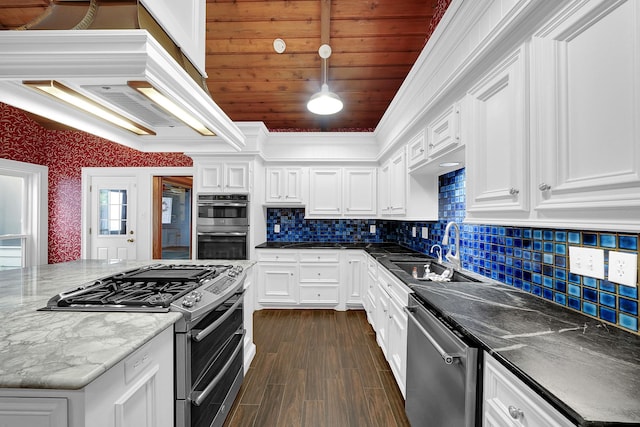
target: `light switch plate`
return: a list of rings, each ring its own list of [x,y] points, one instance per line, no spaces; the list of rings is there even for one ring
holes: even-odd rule
[[[274,233],[280,233],[280,224],[275,224],[274,227]]]
[[[416,226],[413,226],[412,229],[412,237],[416,237],[417,235],[417,230]]]
[[[428,239],[428,227],[422,227],[421,231],[421,235],[423,239]]]
[[[376,232],[376,226],[377,225],[374,224],[370,225],[370,232],[371,234],[375,234]]]
[[[637,273],[638,269],[637,260],[637,254],[626,253],[614,251],[609,251],[608,276],[608,281],[632,287],[637,287]]]
[[[580,247],[570,246],[569,251],[570,272],[576,274],[603,279],[604,279],[604,250],[598,249]]]

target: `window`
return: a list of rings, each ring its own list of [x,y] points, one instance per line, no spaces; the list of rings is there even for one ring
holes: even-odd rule
[[[100,235],[127,235],[127,190],[123,189],[100,189],[99,196],[99,223]]]
[[[0,213],[0,270],[23,267],[47,262],[47,179],[48,171],[46,167],[31,164],[0,159]]]

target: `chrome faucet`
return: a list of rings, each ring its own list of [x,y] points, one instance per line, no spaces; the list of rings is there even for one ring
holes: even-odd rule
[[[436,244],[431,247],[430,253],[434,253],[434,250],[437,254],[438,258],[438,261],[441,265],[442,261],[442,248],[440,245]]]
[[[460,230],[458,224],[452,221],[446,226],[442,242],[442,246],[449,245],[449,247],[445,257],[452,265],[453,263],[454,269],[461,269],[460,250]],[[449,244],[449,233],[452,226],[454,228],[455,236],[455,256],[452,252],[451,246]]]

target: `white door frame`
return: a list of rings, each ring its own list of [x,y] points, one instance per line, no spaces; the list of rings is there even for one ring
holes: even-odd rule
[[[153,233],[152,216],[153,202],[152,193],[154,176],[193,176],[195,169],[191,167],[88,167],[82,169],[82,207],[81,258],[86,259],[91,257],[89,228],[91,224],[91,198],[89,187],[93,177],[118,177],[122,176],[133,177],[137,181],[136,202],[137,206],[135,222],[137,223],[136,238],[136,260],[152,260],[152,243]]]

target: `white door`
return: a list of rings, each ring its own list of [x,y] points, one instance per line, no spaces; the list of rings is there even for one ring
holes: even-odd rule
[[[89,241],[90,247],[89,254],[92,259],[136,259],[136,226],[135,222],[136,206],[136,177],[99,177],[93,176],[91,180],[90,197],[90,219]]]

